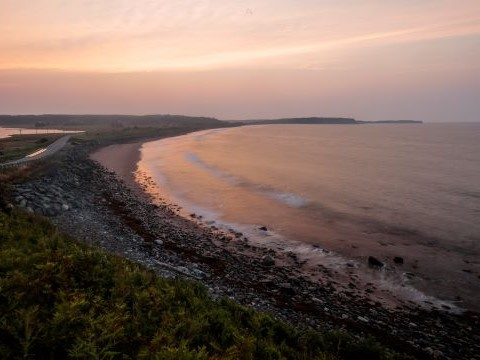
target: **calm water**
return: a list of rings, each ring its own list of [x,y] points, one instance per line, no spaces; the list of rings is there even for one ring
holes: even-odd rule
[[[12,135],[18,135],[23,134],[21,135],[30,134],[43,134],[64,133],[73,133],[78,131],[67,131],[51,129],[35,129],[13,128],[6,128],[0,127],[0,138],[5,138]]]
[[[480,293],[480,124],[414,124],[408,125],[280,125],[256,126],[210,131],[143,144],[140,168],[152,175],[162,192],[169,200],[183,206],[186,212],[194,212],[211,221],[238,229],[257,242],[302,253],[311,264],[323,263],[339,268],[352,261],[358,269],[403,292],[410,291],[412,297],[425,294],[444,299],[463,307],[473,308]],[[364,266],[368,255],[376,256],[387,264],[381,276]],[[406,260],[403,266],[394,265],[392,258],[402,256]],[[259,230],[259,226],[267,226],[268,232]],[[405,277],[406,272],[416,276]]]

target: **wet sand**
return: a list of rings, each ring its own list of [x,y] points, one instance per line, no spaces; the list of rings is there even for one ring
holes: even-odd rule
[[[102,148],[90,155],[91,159],[97,161],[110,171],[114,172],[130,187],[134,189],[138,189],[138,184],[135,179],[135,173],[137,169],[137,165],[140,159],[141,154],[140,151],[142,144],[141,142],[139,143],[123,144],[118,144],[112,145]]]

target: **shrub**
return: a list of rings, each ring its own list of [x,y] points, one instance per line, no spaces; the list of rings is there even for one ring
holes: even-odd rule
[[[188,360],[221,359],[390,359],[393,355],[373,340],[355,341],[343,333],[320,334],[311,330],[300,331],[267,315],[238,305],[227,299],[215,301],[209,298],[205,288],[200,283],[164,279],[139,265],[81,244],[60,233],[44,219],[13,210],[10,214],[0,212],[0,359],[65,359],[183,359]]]

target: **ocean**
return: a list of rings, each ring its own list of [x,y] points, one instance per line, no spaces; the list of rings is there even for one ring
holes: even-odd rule
[[[150,175],[157,185],[161,197],[171,203],[180,205],[184,216],[194,213],[207,223],[223,229],[232,228],[243,233],[253,243],[283,251],[294,251],[304,259],[306,272],[313,274],[317,265],[329,266],[341,277],[343,270],[352,268],[368,283],[375,282],[380,290],[417,303],[435,304],[446,309],[479,309],[480,283],[480,123],[448,124],[291,125],[267,125],[209,130],[178,137],[145,143],[142,147],[139,172]],[[381,269],[373,269],[367,265],[368,256],[373,256],[386,265]],[[403,259],[403,264],[394,261],[395,257]]]

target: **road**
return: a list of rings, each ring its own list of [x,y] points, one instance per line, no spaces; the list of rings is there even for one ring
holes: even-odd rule
[[[47,157],[57,152],[65,146],[70,139],[71,135],[67,135],[58,139],[54,142],[45,148],[37,151],[21,159],[16,160],[5,163],[0,163],[0,168],[5,167],[15,166],[42,159]]]

